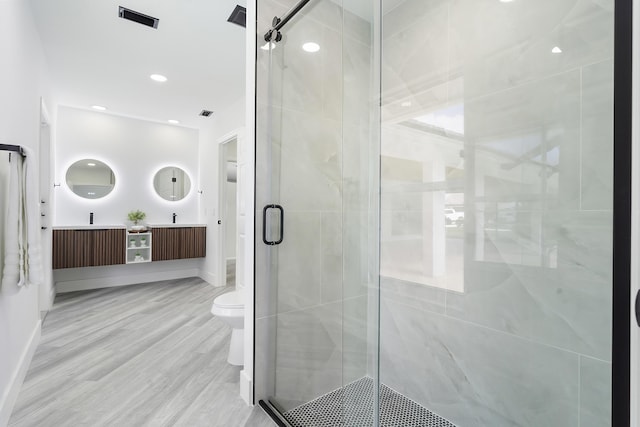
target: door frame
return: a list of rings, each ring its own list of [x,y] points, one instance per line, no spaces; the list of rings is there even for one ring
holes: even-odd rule
[[[636,367],[632,367],[631,349],[632,331],[637,332],[637,328],[632,328],[632,280],[637,272],[637,263],[632,263],[635,243],[632,236],[637,224],[632,215],[633,203],[638,197],[632,196],[635,173],[632,158],[635,153],[632,149],[634,121],[633,111],[634,99],[632,95],[633,81],[633,0],[616,0],[614,16],[614,146],[613,169],[614,173],[613,200],[613,273],[612,342],[612,391],[611,396],[612,426],[638,425],[631,424],[632,410],[632,370],[635,374]]]
[[[630,345],[630,425],[635,426],[640,425],[640,329],[635,318],[635,297],[640,291],[640,263],[638,262],[640,254],[640,150],[636,149],[631,152],[632,160],[632,193],[631,246],[631,268],[630,310],[631,314]],[[640,147],[640,54],[637,48],[633,50],[632,63],[632,114],[631,133],[632,147]],[[640,29],[640,7],[635,7],[632,12],[634,29]],[[640,46],[640,31],[633,31],[633,46]]]
[[[51,252],[45,248],[51,248],[52,236],[51,224],[53,224],[51,200],[54,150],[52,121],[45,100],[41,96],[40,101],[40,111],[38,143],[39,183],[40,218],[42,255],[42,269],[43,273],[42,282],[38,287],[38,308],[41,320],[45,318],[47,312],[52,308],[55,297],[55,289],[53,283]]]
[[[218,192],[217,205],[218,217],[217,266],[217,286],[226,286],[226,236],[227,228],[226,223],[229,218],[226,218],[227,174],[227,169],[226,148],[229,143],[236,141],[236,159],[238,159],[238,149],[243,130],[237,129],[225,135],[218,140]],[[239,205],[240,186],[236,185],[236,278],[238,277],[237,273],[238,259],[238,233],[240,216]]]

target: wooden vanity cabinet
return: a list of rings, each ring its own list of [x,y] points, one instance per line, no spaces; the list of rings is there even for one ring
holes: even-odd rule
[[[152,228],[152,235],[153,244],[152,249],[152,261],[172,260],[204,257],[206,254],[206,227],[182,227],[168,228]]]
[[[53,245],[52,249],[53,255],[53,269],[73,268],[125,264],[126,237],[124,229],[99,229],[85,230],[59,229],[53,231]]]
[[[126,229],[93,229],[89,230],[77,229],[53,229],[53,269],[74,268],[126,264],[127,242]],[[204,257],[206,253],[206,227],[180,227],[152,228],[151,233],[151,244],[152,261],[174,260]]]

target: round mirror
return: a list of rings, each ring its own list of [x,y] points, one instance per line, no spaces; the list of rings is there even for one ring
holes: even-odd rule
[[[154,188],[158,195],[164,199],[170,201],[179,201],[186,197],[189,193],[191,185],[189,176],[185,171],[178,167],[164,167],[157,172],[154,177]]]
[[[66,182],[68,187],[78,196],[88,199],[98,199],[106,196],[112,191],[115,185],[115,176],[111,168],[103,162],[93,159],[83,159],[72,164],[68,169],[66,173]]]

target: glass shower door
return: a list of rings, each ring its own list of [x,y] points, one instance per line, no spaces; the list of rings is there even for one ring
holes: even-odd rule
[[[611,426],[613,203],[613,108],[614,0],[597,1],[383,0],[382,43],[381,364],[381,383],[438,416],[441,423],[461,426]]]
[[[312,0],[281,29],[281,39],[270,43],[261,40],[257,62],[256,229],[256,397],[268,400],[291,425],[363,426],[372,424],[376,346],[371,346],[371,337],[378,337],[367,321],[377,317],[377,282],[368,276],[371,234],[372,215],[378,215],[370,206],[370,160],[377,160],[370,150],[369,98],[372,86],[370,73],[372,48],[370,25],[354,14],[344,10],[340,1]],[[271,27],[273,17],[283,15],[295,2],[260,1],[258,7],[259,28],[261,36]]]

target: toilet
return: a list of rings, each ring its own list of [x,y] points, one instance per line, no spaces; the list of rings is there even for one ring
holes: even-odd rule
[[[232,328],[232,332],[231,339],[227,361],[230,365],[243,366],[243,356],[244,317],[244,294],[241,288],[236,290],[221,295],[215,298],[211,309],[211,313],[225,322]]]

